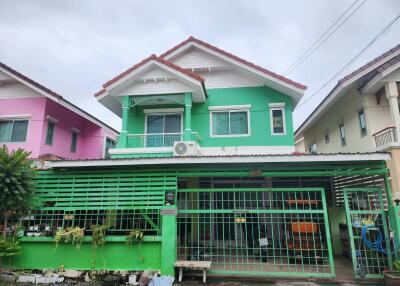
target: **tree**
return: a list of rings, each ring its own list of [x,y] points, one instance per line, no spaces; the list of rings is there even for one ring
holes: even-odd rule
[[[28,209],[32,202],[34,187],[33,179],[35,172],[31,166],[31,162],[27,159],[31,153],[21,148],[10,152],[4,144],[0,149],[0,212],[3,217],[3,239],[6,239],[6,230],[9,219],[11,215]]]

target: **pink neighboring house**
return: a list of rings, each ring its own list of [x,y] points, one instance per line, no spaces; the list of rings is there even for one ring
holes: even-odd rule
[[[58,94],[23,75],[6,65],[0,62],[0,145],[6,144],[9,149],[23,148],[32,152],[31,159],[49,159],[54,158],[77,159],[97,159],[107,157],[109,148],[114,147],[118,135],[117,131],[66,100]]]

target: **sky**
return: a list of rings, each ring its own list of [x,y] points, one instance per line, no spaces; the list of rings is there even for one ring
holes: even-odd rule
[[[277,73],[283,73],[317,39],[321,36],[355,0],[324,1],[320,0],[283,0],[279,1],[265,0],[185,0],[145,1],[123,0],[116,1],[82,0],[57,1],[53,0],[0,0],[0,61],[44,85],[118,130],[122,127],[120,118],[96,101],[94,93],[101,89],[102,84],[136,63],[154,53],[158,55],[189,37],[193,36]],[[308,86],[305,96],[311,98],[296,108],[294,114],[294,123],[297,127],[312,111],[336,83],[339,78],[400,43],[400,22],[395,26],[355,62],[323,89],[315,94],[323,85],[363,48],[393,19],[400,13],[400,0],[367,0],[355,14],[314,53],[287,77]]]

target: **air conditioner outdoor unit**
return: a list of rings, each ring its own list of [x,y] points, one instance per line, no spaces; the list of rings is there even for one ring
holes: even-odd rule
[[[179,141],[174,143],[174,156],[197,156],[201,155],[199,145],[194,141],[188,141],[182,142],[184,141]]]

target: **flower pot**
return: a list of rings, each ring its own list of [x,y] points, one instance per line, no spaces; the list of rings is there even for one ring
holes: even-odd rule
[[[32,232],[28,232],[25,234],[29,237],[35,236],[34,235],[34,233]]]
[[[384,280],[385,286],[396,286],[400,285],[400,272],[392,271],[388,271],[383,273],[384,275]]]
[[[33,229],[34,231],[38,231],[39,230],[39,226],[34,226]]]
[[[38,237],[42,234],[39,232],[38,232],[34,233],[35,238],[36,237]]]

